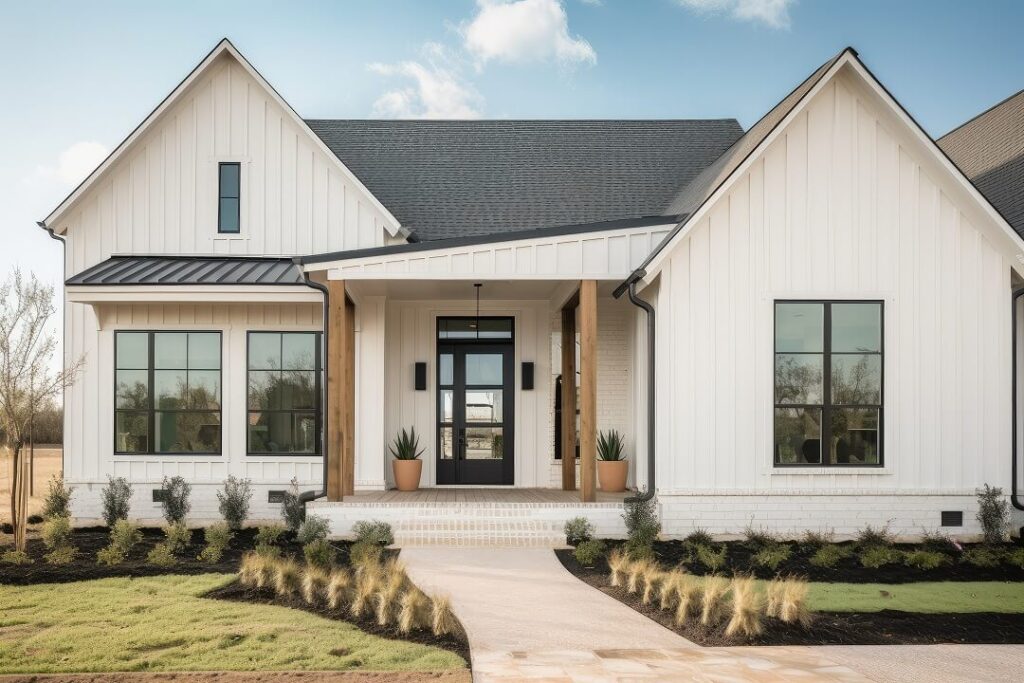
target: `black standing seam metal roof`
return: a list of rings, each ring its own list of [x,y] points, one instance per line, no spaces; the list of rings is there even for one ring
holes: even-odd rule
[[[679,213],[665,210],[681,187],[686,187],[743,135],[743,129],[735,119],[700,120],[307,120],[307,124],[418,241],[460,238]]]
[[[305,285],[302,269],[289,258],[178,256],[114,256],[73,276],[65,282],[69,285]]]

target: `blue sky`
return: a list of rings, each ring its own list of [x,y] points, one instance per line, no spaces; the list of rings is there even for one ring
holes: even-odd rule
[[[3,2],[0,26],[0,87],[6,105],[0,111],[0,275],[17,263],[58,284],[61,274],[59,246],[33,227],[108,150],[114,147],[221,38],[227,35],[301,115],[308,117],[461,116],[544,118],[652,118],[735,117],[747,128],[817,66],[847,44],[856,47],[867,65],[934,137],[1024,87],[1023,2],[772,0],[519,0],[511,5],[495,0],[337,2],[186,2],[36,2]]]

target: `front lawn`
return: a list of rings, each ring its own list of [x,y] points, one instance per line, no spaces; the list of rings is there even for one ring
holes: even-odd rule
[[[436,671],[465,669],[465,663],[457,654],[442,649],[368,634],[351,624],[288,608],[208,599],[199,596],[233,581],[233,575],[206,574],[195,576],[160,576],[140,578],[112,578],[74,583],[0,587],[0,673],[59,672],[262,670],[319,670]]]
[[[818,612],[878,612],[884,610],[895,610],[920,613],[1024,613],[1024,583],[1014,582],[928,582],[897,584],[813,583],[809,584],[808,604],[811,610]]]

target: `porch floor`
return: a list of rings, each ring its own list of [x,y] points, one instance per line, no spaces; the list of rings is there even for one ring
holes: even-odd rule
[[[580,492],[548,488],[477,488],[455,487],[430,487],[411,492],[402,492],[394,489],[383,491],[361,491],[346,497],[341,503],[363,504],[372,503],[410,503],[414,504],[481,503],[559,504],[587,505],[580,500]],[[595,503],[622,503],[627,496],[632,495],[632,491],[620,493],[608,493],[597,491]]]

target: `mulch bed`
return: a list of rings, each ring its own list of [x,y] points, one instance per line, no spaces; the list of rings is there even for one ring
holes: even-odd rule
[[[783,543],[791,548],[791,557],[774,570],[752,564],[751,558],[754,553],[742,540],[715,543],[716,547],[727,546],[726,567],[718,572],[729,576],[738,573],[769,579],[781,574],[804,577],[811,581],[857,583],[880,583],[893,584],[932,581],[1024,581],[1024,569],[1004,563],[992,568],[979,567],[960,561],[955,549],[948,553],[953,563],[935,569],[925,570],[899,563],[872,569],[864,567],[857,556],[854,542],[837,543],[854,551],[852,555],[839,561],[833,569],[818,567],[808,563],[815,551],[794,542]],[[667,566],[685,565],[688,572],[697,575],[709,573],[699,562],[688,561],[689,551],[682,541],[659,541],[653,545],[658,560]],[[895,544],[895,548],[905,551],[921,549],[921,545]],[[1019,546],[1008,543],[1003,545],[1003,549],[1010,550]]]
[[[1024,614],[982,613],[950,614],[926,614],[887,610],[869,613],[848,613],[818,612],[811,627],[806,629],[771,618],[764,619],[764,634],[751,640],[729,638],[724,635],[724,623],[710,629],[693,622],[680,627],[674,625],[673,614],[659,609],[654,605],[643,605],[639,595],[608,586],[608,565],[602,560],[592,568],[584,567],[575,560],[570,549],[555,550],[558,559],[568,571],[584,582],[690,640],[705,646],[748,645],[868,645],[953,643],[974,644],[1024,644]]]
[[[298,596],[287,598],[280,597],[273,590],[248,588],[237,580],[225,586],[207,593],[202,597],[267,605],[274,605],[300,609],[327,618],[351,623],[367,633],[390,639],[407,641],[449,650],[463,658],[469,665],[470,653],[468,641],[464,633],[435,636],[432,632],[417,630],[406,634],[400,633],[395,626],[379,626],[373,616],[355,617],[345,609],[330,609],[323,605],[311,605]]]
[[[243,553],[253,548],[257,530],[252,527],[237,532],[219,562],[211,563],[199,560],[198,556],[204,546],[202,529],[193,529],[190,543],[180,555],[177,562],[169,567],[160,567],[146,563],[147,554],[154,546],[166,538],[161,528],[142,528],[143,541],[133,548],[127,559],[119,565],[111,566],[99,564],[96,560],[96,553],[109,544],[107,527],[74,528],[71,542],[79,551],[73,563],[60,566],[46,563],[43,557],[47,550],[36,532],[30,531],[26,551],[33,560],[32,564],[22,565],[0,564],[0,584],[23,585],[46,583],[62,583],[114,577],[139,577],[174,574],[179,575],[191,575],[209,573],[236,573]],[[302,556],[301,544],[285,541],[282,545],[283,552]],[[339,556],[347,557],[348,543],[338,542]]]

